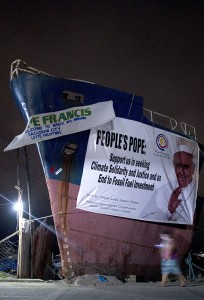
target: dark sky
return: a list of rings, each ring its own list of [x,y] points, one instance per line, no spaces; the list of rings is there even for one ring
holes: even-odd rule
[[[204,90],[204,1],[188,0],[175,1],[171,0],[151,0],[116,1],[110,0],[91,1],[83,0],[48,0],[2,0],[0,4],[0,98],[1,107],[0,130],[0,137],[11,140],[25,129],[25,125],[11,97],[9,86],[10,66],[13,61],[19,58],[25,61],[30,65],[54,75],[61,77],[81,79],[139,95],[144,98],[144,107],[171,117],[180,122],[188,123],[196,128],[197,140],[204,145],[204,124],[203,120],[204,106],[203,96]],[[32,145],[27,147],[31,180],[32,206],[33,213],[39,217],[50,214],[50,209],[47,189],[40,161],[36,148]],[[16,150],[4,154],[3,150],[8,143],[1,139],[1,160],[0,193],[12,201],[18,196],[13,186],[16,184]],[[2,205],[8,202],[0,197],[0,214],[7,217],[8,223],[3,225],[12,233],[15,229],[15,215],[11,209],[10,205]],[[21,185],[25,187],[25,162],[23,153],[21,153]],[[203,169],[200,176],[199,195],[204,197],[204,189],[203,184],[204,172]],[[26,200],[26,190],[24,196]]]

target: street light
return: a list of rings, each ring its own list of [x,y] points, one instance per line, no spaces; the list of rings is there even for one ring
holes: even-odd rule
[[[16,202],[15,204],[14,202],[14,208],[18,213],[18,211],[23,210],[23,203]]]
[[[13,208],[14,206],[14,210],[16,210],[19,215],[19,212],[23,211],[23,202],[19,203],[19,201],[15,203],[14,204]]]
[[[22,229],[22,225],[23,213],[23,207],[22,196],[23,190],[17,185],[14,186],[14,187],[18,192],[18,200],[15,204],[14,207],[18,214],[18,226],[19,228],[18,227],[19,230]]]

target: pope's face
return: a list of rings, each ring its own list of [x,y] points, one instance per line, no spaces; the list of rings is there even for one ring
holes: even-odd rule
[[[191,182],[193,173],[194,173],[194,166],[191,154],[184,152],[179,152],[174,155],[174,166],[178,182],[178,183],[181,188],[185,187]]]

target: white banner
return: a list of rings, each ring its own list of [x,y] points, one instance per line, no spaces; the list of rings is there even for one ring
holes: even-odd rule
[[[11,143],[3,150],[6,151],[18,148],[27,145],[50,139],[56,138],[60,136],[66,135],[90,129],[96,126],[99,126],[111,121],[115,116],[113,108],[113,101],[105,101],[101,102],[87,106],[75,107],[65,110],[61,111],[35,115],[31,116],[26,127],[25,131],[21,134],[15,137]]]
[[[113,119],[114,130],[111,131],[103,126],[91,129],[87,150],[81,182],[80,188],[77,200],[77,208],[92,212],[128,218],[169,223],[192,224],[196,203],[198,180],[198,172],[199,150],[197,143],[181,136],[134,121],[118,118]]]

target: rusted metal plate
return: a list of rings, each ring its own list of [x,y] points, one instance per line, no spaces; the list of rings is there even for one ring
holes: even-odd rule
[[[46,218],[36,229],[33,235],[33,239],[32,260],[32,266],[33,278],[37,278],[41,279],[43,278],[43,274],[46,266],[47,260],[49,256],[50,249],[52,237],[52,232],[46,227],[47,223],[47,222]]]
[[[64,182],[53,180],[47,180],[51,203],[51,206],[54,217],[60,251],[62,259],[62,266],[64,277],[68,278],[88,273],[88,274],[99,273],[110,275],[120,275],[127,276],[134,274],[146,280],[156,280],[160,275],[160,259],[158,251],[154,245],[159,242],[159,234],[163,229],[171,231],[178,243],[179,257],[181,261],[184,255],[188,249],[191,242],[192,230],[192,226],[187,226],[163,224],[134,220],[99,214],[91,213],[76,209],[76,202],[79,186]]]

